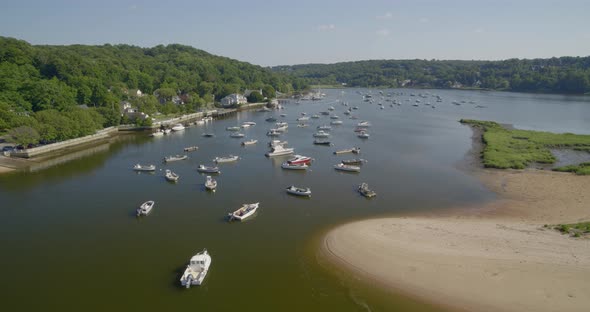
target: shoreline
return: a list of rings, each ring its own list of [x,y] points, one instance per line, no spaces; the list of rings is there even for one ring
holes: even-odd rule
[[[426,214],[397,216],[354,221],[337,226],[324,233],[320,243],[318,256],[342,271],[351,279],[365,278],[382,290],[396,293],[447,309],[459,311],[585,311],[590,302],[590,239],[568,237],[551,228],[544,228],[545,224],[573,223],[590,220],[590,194],[586,194],[590,188],[590,177],[564,173],[532,169],[518,170],[484,169],[479,158],[483,145],[480,134],[473,129],[472,147],[458,167],[477,177],[484,186],[498,195],[498,199],[491,202],[463,207],[454,207]]]

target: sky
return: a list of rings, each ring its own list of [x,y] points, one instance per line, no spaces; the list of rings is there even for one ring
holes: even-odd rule
[[[174,43],[189,45],[210,53],[264,66],[323,63],[376,59],[430,59],[496,60],[512,58],[544,58],[556,56],[590,56],[590,0],[563,0],[559,1],[537,0],[499,0],[495,1],[461,0],[428,1],[424,0],[314,0],[251,0],[247,1],[229,0],[142,0],[0,0],[0,36],[17,38],[33,44],[67,45],[72,44],[128,44],[145,47]]]

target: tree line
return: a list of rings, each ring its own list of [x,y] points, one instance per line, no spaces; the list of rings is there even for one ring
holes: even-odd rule
[[[408,60],[375,60],[337,63],[333,64],[312,64],[272,67],[274,72],[290,74],[295,77],[308,79],[309,83],[335,85],[344,84],[355,87],[414,87],[437,88],[476,88],[511,91],[530,92],[564,93],[581,94],[590,92],[590,56],[585,57],[564,57],[544,59],[512,59],[500,61]]]
[[[178,44],[160,45],[150,48],[127,45],[113,45],[107,44],[99,46],[79,45],[62,46],[34,45],[12,38],[0,37],[0,133],[19,128],[33,138],[25,141],[57,141],[89,134],[100,128],[119,124],[121,120],[120,103],[125,100],[149,115],[192,112],[231,93],[240,93],[247,89],[260,90],[270,95],[276,91],[288,93],[305,88],[307,80],[280,73],[276,73],[262,67],[224,57],[216,56],[195,48]],[[139,89],[143,96],[137,96]]]

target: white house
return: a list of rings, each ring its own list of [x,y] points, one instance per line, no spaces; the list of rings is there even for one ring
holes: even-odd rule
[[[221,105],[224,107],[230,107],[236,105],[246,104],[247,102],[247,98],[240,94],[231,94],[221,99]]]

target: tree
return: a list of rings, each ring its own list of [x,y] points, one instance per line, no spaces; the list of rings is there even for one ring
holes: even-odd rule
[[[271,86],[269,85],[267,85],[262,88],[262,94],[263,96],[268,98],[269,99],[274,98],[276,97],[276,93],[275,89]]]
[[[252,91],[248,97],[247,98],[248,102],[251,103],[259,103],[264,101],[264,96],[257,91]]]
[[[103,127],[107,127],[116,126],[120,124],[121,118],[120,111],[119,113],[118,107],[114,109],[107,107],[99,107],[98,109],[97,107],[97,112],[101,114],[104,119]]]
[[[39,142],[40,136],[38,132],[34,128],[27,126],[22,126],[12,129],[8,133],[8,140],[13,143],[24,146],[26,148],[30,144],[36,144]]]

